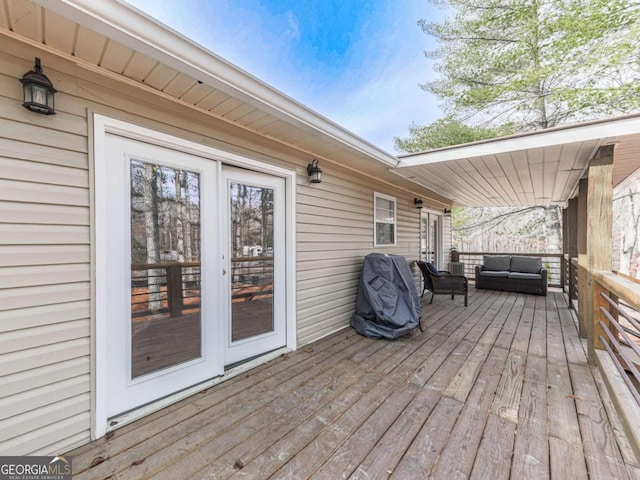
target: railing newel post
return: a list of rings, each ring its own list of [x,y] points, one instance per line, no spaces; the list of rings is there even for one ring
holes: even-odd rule
[[[182,272],[182,265],[178,263],[167,265],[166,269],[167,275],[167,292],[169,312],[172,317],[178,317],[182,315],[183,307],[183,299]]]

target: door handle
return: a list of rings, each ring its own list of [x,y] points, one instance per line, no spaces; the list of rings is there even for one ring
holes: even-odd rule
[[[224,267],[222,271],[223,276],[226,275],[227,271]]]

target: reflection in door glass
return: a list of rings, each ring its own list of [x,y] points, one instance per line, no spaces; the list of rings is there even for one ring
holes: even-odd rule
[[[197,358],[201,356],[200,273],[200,178],[198,173],[132,160],[130,166],[131,184],[131,370],[133,378]]]
[[[232,316],[231,340],[236,341],[274,331],[273,315],[273,277],[274,255],[273,235],[274,221],[274,189],[235,183],[230,183],[231,280]]]

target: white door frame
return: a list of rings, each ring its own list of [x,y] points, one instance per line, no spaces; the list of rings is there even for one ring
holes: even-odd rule
[[[108,299],[102,286],[106,284],[108,267],[107,252],[107,220],[105,216],[105,206],[110,195],[102,179],[109,160],[106,158],[107,134],[113,134],[190,154],[204,158],[281,177],[285,180],[285,237],[286,257],[285,274],[287,331],[286,336],[286,348],[293,350],[297,348],[296,321],[296,273],[295,269],[296,257],[295,219],[296,175],[295,171],[275,166],[246,157],[207,146],[99,114],[93,113],[93,161],[91,217],[93,221],[92,254],[95,277],[92,292],[95,299],[95,311],[92,323],[92,408],[92,438],[99,438],[107,432],[106,395],[105,367],[108,361],[108,346],[105,341],[107,324],[106,315],[106,307]],[[219,209],[223,209],[222,202],[218,202]],[[217,218],[221,218],[219,210]]]

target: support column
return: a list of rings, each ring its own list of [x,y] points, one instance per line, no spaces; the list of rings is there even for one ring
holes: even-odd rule
[[[595,349],[603,349],[599,337],[603,333],[598,321],[602,318],[597,309],[601,302],[596,296],[597,289],[591,273],[596,270],[612,271],[612,229],[613,185],[613,161],[614,145],[608,145],[600,148],[590,163],[588,173],[588,184],[586,212],[587,216],[586,241],[587,281],[587,296],[585,304],[585,315],[589,352],[589,360],[590,364],[595,364]]]

